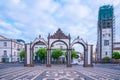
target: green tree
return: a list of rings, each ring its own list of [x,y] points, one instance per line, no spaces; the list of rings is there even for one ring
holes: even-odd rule
[[[74,49],[73,51],[72,49],[71,54],[71,59],[76,58],[78,58],[79,57]],[[67,58],[68,52],[65,52],[66,60]]]
[[[24,50],[20,52],[19,55],[21,59],[22,60],[25,56],[25,51]]]
[[[52,55],[51,55],[54,59],[55,60],[59,61],[58,60],[61,55],[62,57],[63,52],[61,51],[63,50],[57,49],[52,51]]]
[[[110,58],[107,56],[102,59],[102,60],[106,62],[110,61]]]
[[[77,60],[79,57],[79,55],[76,55]]]
[[[40,58],[41,64],[44,60],[45,62],[47,51],[45,48],[41,48],[36,51],[36,55]]]
[[[72,60],[73,58],[77,58],[77,54],[75,50],[72,50],[72,54],[71,56]]]
[[[120,59],[120,53],[118,52],[113,52],[112,57],[112,58],[116,59]]]

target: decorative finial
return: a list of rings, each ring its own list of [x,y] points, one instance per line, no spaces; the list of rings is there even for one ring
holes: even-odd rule
[[[41,35],[39,35],[39,38],[41,38]]]
[[[79,39],[79,36],[76,38]]]

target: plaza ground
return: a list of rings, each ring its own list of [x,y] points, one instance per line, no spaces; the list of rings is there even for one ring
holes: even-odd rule
[[[20,64],[21,63],[16,63],[12,64],[14,63],[8,64],[8,63],[6,64],[0,63],[0,80],[120,80],[120,65],[118,64],[94,64],[94,67],[84,67],[80,64],[78,65],[74,65],[71,67],[67,68],[66,65],[52,65],[52,67],[47,67],[44,65],[39,64],[35,64],[35,66],[33,67],[24,67],[22,63]]]

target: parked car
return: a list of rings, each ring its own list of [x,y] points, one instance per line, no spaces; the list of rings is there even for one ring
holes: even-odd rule
[[[78,61],[78,59],[73,59],[72,63],[70,64],[74,64],[73,65],[75,64],[76,66],[79,62]]]

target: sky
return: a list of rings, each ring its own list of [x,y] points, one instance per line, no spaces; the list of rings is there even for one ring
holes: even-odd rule
[[[54,34],[58,28],[62,28],[60,29],[67,35],[70,33],[72,40],[78,36],[80,36],[86,42],[88,42],[88,44],[93,44],[95,47],[97,40],[97,29],[98,13],[99,7],[105,5],[109,5],[107,4],[113,5],[114,9],[115,21],[115,29],[116,33],[115,38],[117,42],[119,41],[120,43],[120,0],[0,0],[0,35],[7,37],[7,38],[22,39],[26,41],[28,43],[32,41],[34,41],[34,39],[40,35],[47,40],[47,37],[49,33],[52,34]]]

